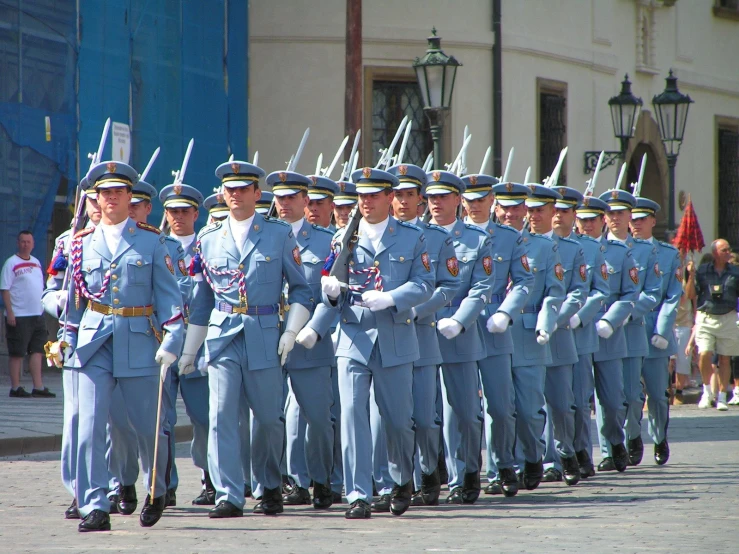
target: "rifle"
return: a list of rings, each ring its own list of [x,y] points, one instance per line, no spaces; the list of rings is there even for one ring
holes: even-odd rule
[[[352,211],[349,219],[338,247],[338,252],[332,251],[324,267],[324,274],[327,269],[328,275],[336,277],[341,285],[342,289],[348,288],[349,278],[349,263],[354,246],[358,240],[357,235],[359,223],[362,217],[357,204]]]
[[[290,159],[286,168],[286,171],[293,171],[297,165],[299,161],[310,133],[310,128],[308,127],[305,131],[300,143],[296,152]],[[275,217],[276,211],[275,197],[274,195],[267,214],[268,217]]]
[[[194,139],[192,137],[188,144],[188,145],[181,167],[179,171],[171,171],[174,178],[173,185],[183,184],[184,177],[189,161],[194,143]],[[159,227],[161,232],[166,234],[168,231],[168,226],[166,216],[166,210],[165,208],[162,218],[162,220]]]

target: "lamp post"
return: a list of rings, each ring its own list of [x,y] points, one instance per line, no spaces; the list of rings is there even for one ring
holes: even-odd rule
[[[425,55],[421,58],[416,58],[412,64],[416,74],[424,106],[424,111],[429,121],[432,138],[434,146],[433,151],[435,168],[442,167],[441,152],[441,133],[446,115],[450,108],[457,68],[462,65],[452,56],[448,56],[441,50],[440,45],[441,38],[436,35],[437,30],[433,27],[432,36],[428,37],[428,48]]]
[[[610,98],[608,102],[611,113],[614,135],[620,142],[620,151],[605,151],[602,168],[609,166],[624,158],[629,140],[633,137],[634,133],[637,114],[643,103],[642,99],[633,95],[631,88],[632,84],[626,74],[622,83],[622,87],[619,94]],[[595,168],[601,151],[586,151],[584,155],[584,173],[591,173]]]
[[[689,107],[693,101],[690,97],[679,92],[677,85],[677,79],[670,68],[669,75],[666,79],[666,86],[664,92],[654,96],[652,102],[659,126],[661,139],[665,148],[669,170],[668,217],[668,233],[673,233],[675,229],[675,168],[681,144],[683,140]]]

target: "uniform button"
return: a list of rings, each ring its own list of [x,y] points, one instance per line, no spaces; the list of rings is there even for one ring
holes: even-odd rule
[[[242,269],[244,268],[243,264],[240,264],[238,267],[238,269]]]
[[[120,303],[120,300],[116,298],[116,299],[113,300],[113,303],[117,305],[118,304]]]
[[[533,268],[532,272],[533,271],[535,274],[537,272],[537,268]]]
[[[267,261],[271,261],[271,258],[268,256],[266,256],[265,259]]]
[[[114,281],[118,279],[118,276],[114,274],[111,277]]]
[[[433,321],[430,326],[433,327],[437,326],[436,325],[435,321],[434,323]]]
[[[497,257],[498,261],[502,261],[502,257],[500,256]]]
[[[110,269],[114,269],[118,266],[117,265],[116,263],[112,263],[110,267],[112,268]]]
[[[141,266],[142,264],[142,263],[139,259],[136,263],[137,266]]]
[[[354,265],[354,261],[352,260],[350,260],[349,263],[349,265]]]
[[[347,319],[345,317],[343,320],[344,323],[347,323]]]
[[[405,259],[402,255],[400,258],[399,256],[399,261],[402,262],[404,262]]]
[[[379,261],[374,261],[374,265],[375,267],[379,267],[380,263],[379,265]]]
[[[312,257],[312,263],[317,263],[318,261],[318,259],[314,257],[313,259]]]
[[[412,323],[411,322],[411,319],[407,319],[406,322],[408,324]]]
[[[115,285],[112,289],[113,292],[116,293],[119,291],[118,287],[116,286]]]
[[[462,259],[463,262],[466,262],[467,261],[467,257],[465,256],[463,256]]]

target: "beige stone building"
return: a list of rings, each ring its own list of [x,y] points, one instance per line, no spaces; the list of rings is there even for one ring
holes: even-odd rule
[[[377,149],[390,138],[403,114],[415,118],[409,159],[421,164],[432,147],[410,62],[424,53],[430,29],[436,26],[445,52],[460,60],[450,114],[445,127],[446,162],[451,160],[461,145],[465,124],[473,135],[467,158],[469,171],[476,172],[494,136],[494,89],[500,88],[502,164],[511,147],[515,147],[511,177],[520,182],[529,166],[533,180],[542,180],[553,168],[561,146],[570,147],[561,181],[584,190],[584,155],[586,151],[619,151],[620,143],[614,136],[608,100],[619,93],[624,75],[628,73],[633,93],[645,101],[625,154],[629,181],[635,181],[643,152],[649,154],[643,193],[662,204],[662,230],[666,225],[668,186],[667,160],[653,113],[652,97],[664,90],[668,70],[674,69],[680,91],[692,98],[685,134],[676,169],[676,220],[681,219],[680,200],[691,194],[707,242],[722,234],[739,247],[739,9],[734,0],[439,0],[363,0],[362,11],[363,164],[377,161]],[[312,130],[298,171],[313,172],[320,152],[327,166],[344,134],[346,0],[259,0],[250,3],[250,149],[260,151],[260,164],[269,171],[284,167],[307,126]],[[611,187],[617,178],[618,162],[600,172],[596,193]],[[496,38],[501,49],[501,79],[495,84],[493,59]],[[495,37],[493,19],[495,4],[500,4],[501,36]]]

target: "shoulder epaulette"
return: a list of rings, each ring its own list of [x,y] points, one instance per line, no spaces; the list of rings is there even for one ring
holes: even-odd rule
[[[466,228],[477,232],[488,237],[487,232],[474,225],[466,223],[464,224]]]
[[[436,224],[431,223],[427,223],[425,224],[428,229],[432,229],[441,231],[446,233],[449,234],[447,230],[442,227]]]
[[[93,232],[96,229],[93,227],[88,227],[90,228],[82,229],[83,230],[77,232],[74,236],[75,239],[83,237]]]
[[[675,246],[670,243],[662,241],[657,241],[661,247],[667,248],[668,249],[673,250],[677,252],[678,250]]]
[[[201,229],[198,233],[198,240],[203,236],[213,231],[220,229],[222,225],[222,221],[214,221]]]
[[[397,220],[400,225],[404,227],[410,228],[418,231],[422,230],[416,225],[405,221]]]
[[[141,222],[137,222],[136,224],[138,228],[151,232],[158,234],[162,233],[161,232],[160,229],[154,226],[147,223]]]
[[[568,237],[559,237],[559,241],[577,245],[578,246],[579,246],[578,241],[575,240]]]
[[[265,222],[274,223],[276,223],[282,225],[286,227],[291,227],[291,225],[286,222],[276,218],[268,216],[263,216]]]
[[[630,246],[623,242],[616,240],[614,240],[608,239],[608,244],[618,246],[626,249],[630,249]]]
[[[317,231],[323,232],[333,236],[334,233],[329,229],[316,224],[312,224],[312,228]]]
[[[511,231],[515,233],[521,235],[513,227],[497,222],[494,225],[500,229],[507,231]]]
[[[582,235],[579,234],[578,236],[577,234],[578,240],[583,240],[590,241],[595,243],[599,242],[598,240],[588,235],[580,234]]]

